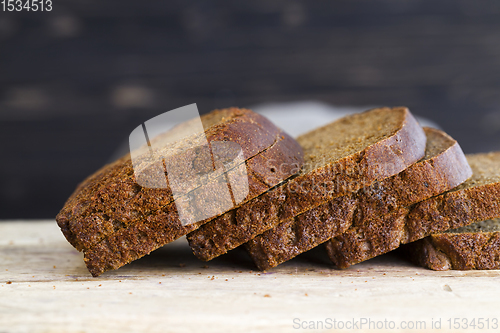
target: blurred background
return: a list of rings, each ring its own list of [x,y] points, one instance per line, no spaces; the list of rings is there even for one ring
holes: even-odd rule
[[[500,1],[452,0],[386,0],[292,1],[288,0],[212,1],[54,0],[52,12],[0,12],[0,219],[35,218],[54,218],[79,181],[110,160],[135,127],[151,117],[186,104],[197,103],[201,113],[228,106],[250,107],[264,103],[316,101],[342,107],[407,106],[417,115],[433,120],[460,142],[466,153],[500,150]]]

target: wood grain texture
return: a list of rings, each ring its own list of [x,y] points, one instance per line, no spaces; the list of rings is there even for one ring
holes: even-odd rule
[[[68,244],[53,221],[12,221],[0,224],[0,331],[15,332],[129,332],[137,331],[160,332],[233,332],[238,331],[293,332],[294,318],[304,321],[315,321],[330,318],[344,321],[363,318],[374,320],[392,320],[399,325],[402,320],[421,320],[427,323],[426,331],[430,331],[431,319],[442,318],[442,329],[438,332],[452,332],[446,327],[448,318],[496,318],[500,294],[499,271],[437,272],[419,268],[390,255],[383,256],[342,271],[333,269],[326,258],[314,253],[306,253],[274,269],[272,273],[253,272],[251,262],[243,251],[236,251],[207,264],[194,257],[185,241],[177,241],[131,264],[93,279],[86,269],[80,254]]]

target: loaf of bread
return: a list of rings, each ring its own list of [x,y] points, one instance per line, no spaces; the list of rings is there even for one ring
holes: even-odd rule
[[[332,238],[333,245],[341,242],[340,251],[350,251],[342,256],[351,258],[351,264],[386,252],[399,245],[391,240],[395,237],[386,237],[383,231],[385,217],[403,207],[413,204],[454,188],[469,178],[472,172],[458,143],[442,131],[430,128],[424,128],[427,138],[425,157],[398,174],[362,189],[352,195],[341,197],[299,215],[256,237],[245,244],[248,252],[259,269],[263,270],[271,268]],[[361,244],[345,243],[344,238],[350,241],[351,237]],[[337,261],[337,266],[345,267],[346,263]],[[381,225],[372,222],[375,220],[382,221]],[[402,230],[393,230],[392,233],[398,233]],[[340,237],[340,241],[333,237]]]
[[[150,188],[140,186],[136,181],[130,155],[126,155],[115,162],[102,168],[79,185],[73,194],[68,200],[56,219],[67,240],[79,250],[84,252],[84,259],[90,272],[96,276],[109,269],[115,269],[144,255],[159,247],[184,235],[210,220],[210,218],[199,221],[195,219],[190,223],[181,223],[171,188]],[[249,110],[232,108],[213,112],[200,118],[206,130],[201,134],[213,147],[215,142],[232,142],[240,146],[244,156],[243,162],[248,178],[248,195],[238,204],[243,204],[296,173],[302,165],[303,161],[302,149],[296,141],[271,123],[265,118]],[[178,149],[183,144],[166,146],[167,154],[174,152],[196,167],[197,154],[191,154],[192,149]],[[210,196],[194,196],[199,209],[209,210],[217,204],[217,192],[213,192]],[[228,172],[219,173],[203,180],[205,186],[219,188],[218,182],[226,182]],[[188,197],[203,184],[191,180],[184,189]],[[197,142],[195,138],[190,138],[191,142]]]
[[[407,108],[381,108],[349,116],[300,136],[297,140],[304,150],[305,162],[300,173],[279,186],[204,225],[187,236],[190,246],[197,257],[203,260],[210,260],[249,241],[258,235],[300,214],[324,203],[355,192],[359,189],[397,174],[423,157],[425,152],[426,135]],[[348,209],[338,214],[348,214]]]
[[[331,260],[339,267],[345,268],[351,265],[389,251],[403,244],[410,243],[435,233],[468,225],[474,222],[500,217],[500,206],[498,202],[500,191],[500,153],[467,155],[467,160],[472,170],[473,174],[471,178],[457,187],[451,190],[395,212],[388,217],[374,220],[360,232],[345,233],[327,242],[326,247]]]

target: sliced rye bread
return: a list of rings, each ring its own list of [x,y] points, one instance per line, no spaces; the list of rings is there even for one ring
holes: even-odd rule
[[[414,262],[424,267],[439,271],[452,269],[457,270],[483,270],[500,269],[500,219],[497,218],[473,223],[467,226],[449,230],[431,235],[425,238],[406,245],[402,248],[402,252],[409,256]]]
[[[232,210],[204,225],[187,236],[190,246],[197,257],[203,260],[210,260],[247,242],[258,235],[297,215],[334,199],[356,191],[400,172],[424,156],[426,139],[425,134],[407,108],[382,108],[348,116],[332,123],[301,136],[297,140],[304,149],[305,162],[300,174],[236,209]]]
[[[103,167],[81,183],[67,201],[56,219],[62,231],[70,243],[79,250],[83,250],[107,236],[167,205],[174,200],[170,187],[164,188],[148,188],[138,185],[135,178],[133,165],[129,153],[116,161]],[[204,134],[208,142],[217,141],[231,141],[241,146],[247,159],[259,154],[277,142],[281,134],[279,129],[265,118],[249,110],[243,109],[232,108],[221,110],[216,110],[201,117],[202,123],[206,129]],[[191,191],[202,184],[192,183]],[[181,125],[175,129],[186,127]]]
[[[179,216],[174,201],[168,205],[139,221],[115,232],[88,248],[84,249],[84,260],[87,267],[93,276],[97,276],[108,270],[116,269],[139,258],[164,245],[194,230],[211,219],[208,219],[185,225],[180,222]],[[256,196],[274,186],[281,177],[289,177],[299,169],[296,165],[302,165],[302,152],[296,141],[284,133],[283,138],[275,145],[246,161],[247,172],[250,196]],[[269,169],[262,168],[266,165]]]
[[[129,241],[122,241],[124,249],[114,248],[118,251],[127,252],[127,243],[134,242],[144,248],[152,248],[139,242],[147,238],[144,232],[134,236],[132,232],[136,224],[148,224],[147,220],[154,219],[154,215],[164,215],[165,211],[176,210],[175,203],[170,188],[147,188],[139,186],[136,182],[129,154],[117,161],[104,167],[79,185],[56,218],[67,240],[80,251],[88,252],[95,246],[103,247],[102,243],[108,238],[120,239],[120,235],[126,234]],[[271,123],[265,118],[249,110],[232,108],[223,110],[218,110],[201,117],[205,130],[204,135],[213,148],[216,141],[237,142],[246,158],[243,162],[248,176],[248,195],[239,203],[241,204],[264,192],[281,181],[298,172],[303,162],[302,149],[296,141]],[[173,240],[192,230],[209,219],[188,224],[184,227],[177,215],[168,221],[176,226],[169,226],[165,220],[158,227],[149,225],[150,233],[166,233],[169,228],[177,230],[171,236],[165,235],[164,239]],[[222,187],[217,182],[226,182],[227,176],[235,172],[224,165],[223,172],[204,180],[204,186],[209,188],[213,182],[215,190]],[[213,198],[200,197],[196,203],[203,209],[210,208]],[[147,254],[137,250],[134,258]],[[223,155],[224,151],[211,150],[213,154]],[[123,264],[131,261],[128,255],[122,254],[128,259],[122,259]],[[196,184],[192,183],[194,188],[186,196],[196,191]],[[106,258],[102,258],[101,266],[105,266]],[[237,170],[242,168],[229,164]],[[98,261],[95,257],[93,261],[97,266]],[[217,197],[217,192],[213,192],[213,197]],[[98,268],[94,275],[100,273]],[[189,158],[189,153],[183,156]]]
[[[472,172],[458,143],[442,131],[430,128],[424,128],[427,138],[426,152],[424,158],[393,177],[388,178],[360,190],[355,194],[338,198],[288,220],[256,237],[245,244],[247,251],[259,269],[263,270],[272,268],[345,232],[357,234],[371,224],[371,220],[394,212],[401,208],[426,199],[455,187],[471,176]]]
[[[468,225],[475,222],[500,217],[500,207],[499,203],[500,191],[500,152],[484,154],[466,155],[467,160],[472,170],[473,174],[471,178],[454,189],[406,208],[402,208],[385,218],[375,219],[369,224],[355,232],[345,233],[325,243],[330,258],[339,268],[345,268],[349,266],[390,251],[404,244],[410,243],[435,233]]]

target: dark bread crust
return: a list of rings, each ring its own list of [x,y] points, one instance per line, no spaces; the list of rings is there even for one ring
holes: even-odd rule
[[[500,232],[471,232],[467,233],[443,233],[435,234],[405,246],[405,250],[413,261],[421,266],[435,270],[447,270],[451,269],[458,270],[483,270],[500,269]]]
[[[398,115],[403,115],[401,123],[395,132],[389,134],[383,139],[361,150],[308,172],[300,174],[286,182],[235,210],[231,211],[204,225],[188,235],[188,241],[195,255],[202,260],[210,260],[234,248],[247,242],[256,236],[277,225],[321,204],[353,192],[398,173],[424,156],[426,138],[423,131],[407,108],[383,108],[368,111],[355,117],[369,117],[374,114],[383,113]],[[303,184],[314,184],[313,188]],[[340,121],[349,120],[351,116]]]
[[[400,173],[363,189],[358,192],[359,204],[357,215],[354,221],[354,226],[373,217],[391,213],[401,208],[421,201],[454,188],[462,183],[472,176],[472,171],[458,142],[442,131],[437,129],[426,127],[424,131],[427,137],[426,154],[423,159],[413,164]]]
[[[84,249],[84,260],[89,270],[95,277],[108,270],[115,269],[141,257],[162,246],[194,230],[203,224],[211,220],[209,219],[186,225],[181,224],[174,201],[137,222],[108,235],[92,245]],[[247,167],[249,190],[248,198],[252,198],[274,186],[284,178],[288,178],[298,171],[303,162],[302,149],[294,139],[282,131],[282,136],[276,144],[245,162]],[[87,229],[82,231],[81,237],[91,237],[97,233]],[[215,197],[217,192],[212,192]]]
[[[394,227],[394,238],[389,235],[383,235],[387,238],[391,238],[391,242],[395,244],[405,244],[419,240],[434,233],[465,226],[475,222],[500,217],[500,206],[498,202],[500,194],[500,183],[499,178],[480,182],[476,175],[482,172],[476,168],[476,163],[470,163],[474,174],[472,178],[453,190],[426,200],[409,207],[407,212],[401,212],[401,217],[405,222]],[[350,252],[348,247],[361,242],[355,239],[356,233],[346,233],[326,243],[329,256],[336,265],[343,268],[392,250],[396,247],[385,246],[378,250],[373,249],[362,255]],[[500,164],[500,153],[495,153],[486,154],[466,155],[470,162],[483,158],[489,158],[495,160]],[[432,256],[435,263],[439,262],[442,267],[446,267],[448,264],[443,256],[436,252],[430,252],[430,247],[425,247],[429,250],[427,255]],[[372,236],[368,234],[370,239],[380,237],[376,235]],[[401,236],[397,236],[399,229]]]
[[[404,207],[426,199],[455,187],[471,176],[472,172],[458,143],[442,131],[430,128],[425,128],[427,139],[426,155],[424,159],[410,166],[400,173],[358,191],[353,198],[347,198],[353,206],[348,209],[355,213],[344,216],[350,220],[329,219],[328,213],[334,216],[347,209],[343,201],[338,199],[308,211],[284,223],[291,226],[287,229],[281,226],[271,229],[249,241],[246,245],[247,250],[259,269],[269,269],[334,237],[329,243],[335,263],[342,267],[342,257],[350,258],[347,262],[357,262],[399,246],[398,240],[404,236],[404,216],[407,211]],[[295,241],[281,244],[279,240],[286,237]],[[337,228],[333,223],[340,224]],[[323,228],[316,228],[319,224]],[[304,220],[310,221],[304,224]]]
[[[67,201],[56,219],[63,233],[69,242],[80,251],[100,241],[105,237],[142,220],[147,216],[169,205],[173,200],[172,192],[170,188],[157,189],[140,187],[136,182],[133,167],[128,153],[127,155],[102,168],[81,183]],[[264,117],[245,109],[232,108],[221,110],[216,110],[202,117],[202,123],[209,126],[205,131],[205,135],[208,141],[231,141],[241,146],[246,160],[252,158],[267,149],[278,141],[281,135],[280,130]],[[201,184],[192,183],[192,189]]]

